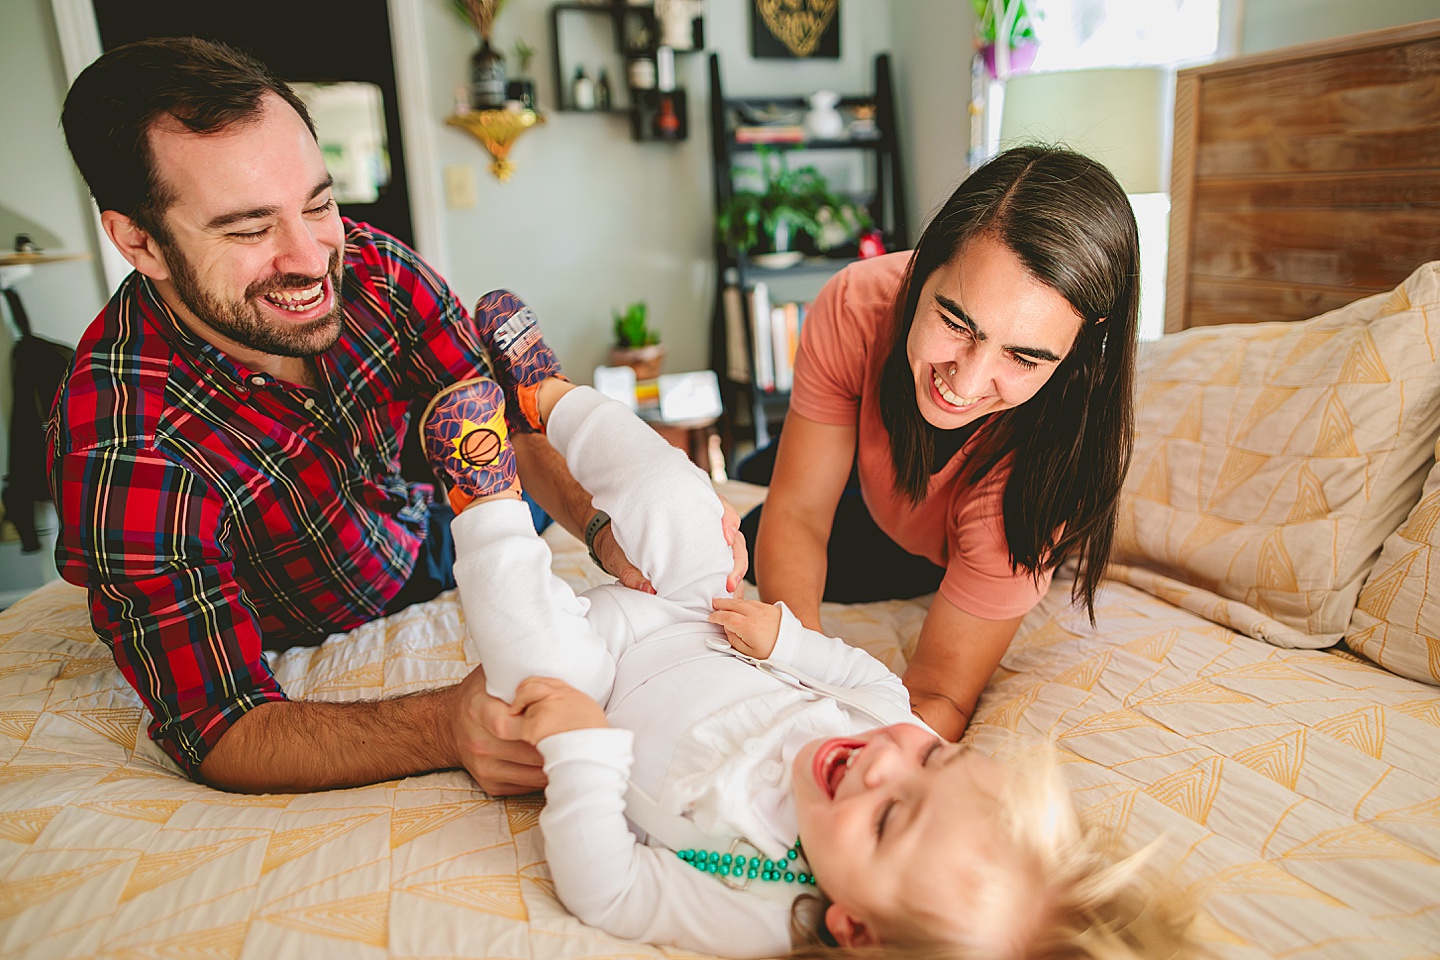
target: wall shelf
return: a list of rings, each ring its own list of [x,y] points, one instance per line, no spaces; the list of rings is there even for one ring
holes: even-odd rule
[[[508,158],[511,149],[522,134],[528,130],[545,123],[544,116],[532,110],[488,109],[453,115],[446,120],[446,124],[465,130],[481,143],[492,156],[491,171],[500,182],[507,182],[514,173],[514,165]]]
[[[661,32],[653,4],[628,4],[622,0],[590,3],[560,2],[550,7],[550,29],[556,111],[606,115],[629,116],[632,139],[638,142],[678,142],[688,138],[689,128],[685,90],[679,87],[663,91],[653,87],[635,88],[629,84],[631,61],[643,58],[654,60]],[[625,98],[626,104],[599,110],[578,110],[571,101],[570,76],[576,64],[565,59],[561,40],[563,19],[568,16],[603,17],[610,21],[613,49],[618,68],[611,78],[612,96]],[[691,20],[691,49],[674,49],[677,56],[701,51],[704,44],[703,16]],[[679,126],[667,133],[656,123],[667,100],[666,112],[675,114]]]

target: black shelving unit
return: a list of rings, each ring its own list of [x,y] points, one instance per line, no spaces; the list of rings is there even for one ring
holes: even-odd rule
[[[686,90],[678,86],[671,90],[639,89],[628,86],[629,62],[638,57],[655,58],[659,28],[653,6],[648,4],[631,4],[618,0],[604,3],[558,2],[550,7],[550,33],[556,110],[560,112],[585,112],[629,117],[632,140],[638,141],[676,142],[686,140],[689,134]],[[612,80],[616,96],[624,95],[627,103],[602,110],[577,111],[569,95],[570,83],[561,46],[561,19],[566,16],[603,17],[611,21],[614,47],[620,58],[620,71]],[[697,17],[692,24],[692,49],[676,51],[677,57],[700,51],[704,44],[703,18]],[[669,134],[659,133],[655,120],[667,102],[669,111],[675,115],[679,125]]]
[[[874,107],[876,133],[867,138],[810,140],[761,144],[736,141],[740,115],[768,108],[801,111],[807,106],[804,96],[725,96],[718,53],[709,58],[709,115],[712,155],[712,176],[715,211],[723,209],[734,195],[733,172],[736,158],[761,146],[790,151],[844,151],[868,153],[874,156],[869,196],[853,198],[865,204],[889,251],[909,249],[905,194],[889,54],[881,53],[875,59],[873,93],[842,97],[839,110],[865,105]],[[749,315],[749,292],[756,282],[805,277],[813,279],[816,292],[828,277],[855,259],[808,258],[791,267],[775,269],[760,267],[744,254],[730,250],[717,236],[713,244],[717,278],[711,325],[711,365],[720,378],[731,434],[733,438],[753,438],[757,448],[769,442],[772,424],[782,420],[788,407],[789,393],[759,390],[754,363],[753,322]],[[730,285],[740,288],[749,354],[749,383],[737,382],[728,377],[725,289]],[[742,411],[749,416],[749,428],[743,425]],[[792,166],[804,157],[792,157]]]

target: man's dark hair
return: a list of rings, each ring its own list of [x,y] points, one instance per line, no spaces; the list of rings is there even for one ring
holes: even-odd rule
[[[1049,147],[1019,147],[1000,154],[967,177],[926,228],[908,265],[896,304],[893,341],[880,375],[880,414],[889,433],[897,488],[918,504],[926,497],[936,435],[919,410],[906,344],[926,278],[980,237],[993,238],[1010,250],[1032,276],[1060,294],[1083,320],[1073,348],[1033,398],[989,416],[976,438],[977,448],[960,476],[973,484],[1009,456],[1014,456],[1003,499],[1003,517],[1012,566],[1037,575],[1073,556],[1081,560],[1073,597],[1083,600],[1093,620],[1093,597],[1108,560],[1116,523],[1119,495],[1133,446],[1132,398],[1139,309],[1139,251],[1137,225],[1125,192],[1104,165],[1076,153]]]
[[[149,136],[152,124],[168,116],[195,133],[214,133],[237,123],[258,120],[263,96],[273,92],[296,110],[314,136],[315,128],[301,99],[260,61],[225,45],[192,37],[143,40],[108,51],[83,70],[67,93],[61,119],[70,152],[100,209],[124,213],[163,244],[169,242],[162,214],[174,198],[155,170]]]

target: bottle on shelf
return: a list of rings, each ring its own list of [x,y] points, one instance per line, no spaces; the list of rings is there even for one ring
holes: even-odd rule
[[[607,69],[602,67],[599,72],[595,85],[595,95],[596,109],[603,110],[611,110],[613,103],[613,93]]]
[[[471,57],[471,94],[472,104],[475,109],[502,109],[506,98],[507,79],[503,55],[491,45],[489,38],[484,37],[480,48]]]
[[[580,111],[590,111],[596,109],[596,89],[594,81],[586,74],[583,66],[577,66],[575,74],[571,84],[571,98],[574,109]]]
[[[654,123],[654,132],[657,138],[671,140],[679,138],[681,123],[675,108],[673,95],[669,93],[660,93],[658,108]]]

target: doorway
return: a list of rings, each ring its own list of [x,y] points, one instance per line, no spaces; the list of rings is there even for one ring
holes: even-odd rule
[[[333,175],[354,187],[338,198],[343,215],[373,224],[413,247],[415,242],[387,0],[256,0],[236,5],[195,2],[191,0],[94,0],[94,10],[103,50],[153,37],[196,36],[229,44],[262,60],[278,77],[301,85],[302,98],[310,105],[318,95],[327,105],[365,103],[363,110],[341,106],[317,111],[317,128]],[[378,131],[321,129],[320,118],[361,115],[376,116]]]

